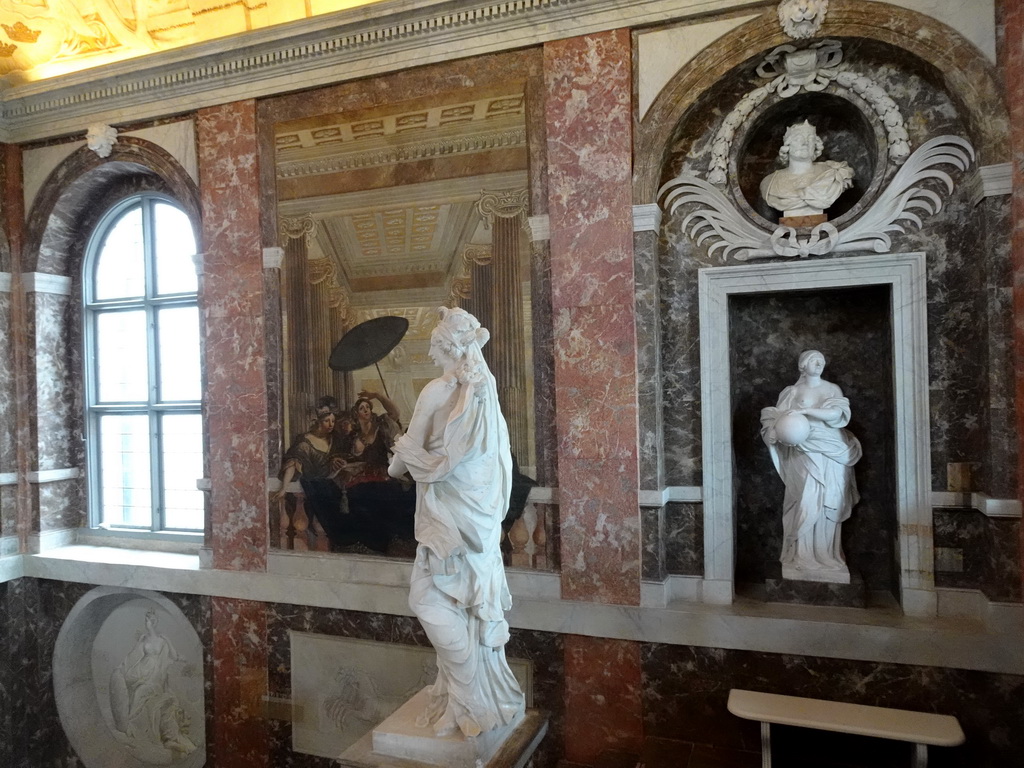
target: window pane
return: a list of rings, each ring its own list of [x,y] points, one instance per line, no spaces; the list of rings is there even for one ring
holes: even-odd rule
[[[148,398],[148,367],[146,318],[144,310],[105,312],[96,314],[96,358],[99,402],[146,402]]]
[[[133,415],[105,415],[98,417],[101,473],[100,490],[102,502],[102,522],[109,525],[150,528],[152,499],[150,466],[149,419],[145,414]]]
[[[196,250],[196,246],[190,221],[186,214],[174,206],[164,203],[156,203],[154,207],[155,229],[154,237],[156,261],[155,271],[157,284],[156,294],[160,295],[197,292],[197,279],[195,265],[192,258]]]
[[[199,316],[197,306],[167,308],[159,310],[157,316],[159,362],[160,366],[160,401],[198,401],[201,397],[199,338]]]
[[[204,501],[202,492],[197,490],[196,482],[203,476],[201,418],[200,414],[165,414],[162,419],[162,455],[164,514],[164,527],[171,529],[184,529],[201,530],[203,526]]]
[[[103,300],[142,297],[145,291],[145,274],[142,232],[142,206],[136,206],[121,216],[108,231],[98,256],[94,277],[93,296],[95,300]]]

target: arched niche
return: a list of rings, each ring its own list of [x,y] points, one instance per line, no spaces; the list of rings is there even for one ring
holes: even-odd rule
[[[926,73],[954,99],[968,126],[968,137],[977,152],[980,165],[1003,163],[1010,160],[1009,118],[993,67],[972,44],[952,28],[924,14],[888,4],[833,0],[816,38],[858,39],[871,40],[893,47]],[[680,124],[692,118],[691,111],[737,69],[766,54],[778,45],[795,43],[782,30],[773,4],[764,13],[719,38],[676,74],[661,91],[637,127],[634,157],[634,203],[652,203],[659,185],[671,175],[666,167],[675,147]]]

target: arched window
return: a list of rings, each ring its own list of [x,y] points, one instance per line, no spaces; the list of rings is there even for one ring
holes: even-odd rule
[[[176,202],[162,195],[144,194],[121,201],[102,218],[89,243],[83,268],[86,392],[87,454],[91,523],[103,527],[157,531],[202,531],[204,500],[195,482],[203,476],[201,398],[200,337],[196,271],[193,260],[197,245],[192,223]]]

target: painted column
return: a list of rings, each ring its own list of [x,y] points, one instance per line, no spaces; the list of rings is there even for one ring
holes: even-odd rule
[[[1015,363],[1015,394],[1017,435],[1024,434],[1024,6],[1017,0],[996,0],[997,20],[1004,34],[997,36],[998,50],[998,63],[1006,93],[1013,158],[1012,238],[1013,300]],[[1024,452],[1018,443],[1018,499],[1024,500]],[[1024,591],[1024,526],[1020,526],[1020,554],[1022,587]]]
[[[202,305],[206,329],[205,354],[210,462],[213,567],[232,570],[265,570],[269,535],[266,454],[267,402],[264,363],[264,280],[258,197],[255,193],[259,185],[254,101],[242,101],[198,111],[197,121],[201,198],[203,210],[204,282]]]
[[[640,541],[636,337],[631,176],[632,126],[631,40],[628,29],[548,43],[544,46],[548,191],[561,556],[562,594],[565,599],[633,605],[640,601]],[[642,708],[639,694],[640,646],[636,643],[570,635],[566,640],[566,705],[565,758],[590,765],[608,750],[638,753],[642,745]]]

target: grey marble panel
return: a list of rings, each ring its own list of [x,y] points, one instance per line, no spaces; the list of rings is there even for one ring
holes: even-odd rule
[[[641,545],[642,579],[661,581],[666,577],[665,559],[664,508],[655,508],[645,507],[640,509],[641,515]]]
[[[704,560],[704,544],[703,505],[699,503],[682,503],[674,502],[666,505],[664,515],[665,562],[667,573],[678,575],[703,576]]]
[[[889,288],[882,285],[851,289],[738,296],[730,298],[730,332],[736,531],[736,577],[738,583],[763,583],[766,565],[777,561],[781,551],[783,486],[760,435],[760,409],[776,404],[780,391],[798,381],[797,361],[801,350],[818,349],[828,361],[822,378],[837,384],[851,403],[852,418],[848,430],[861,441],[864,455],[854,468],[861,499],[843,528],[843,546],[851,571],[861,575],[869,590],[897,591],[896,530],[893,379]]]
[[[656,232],[645,231],[634,233],[634,260],[637,325],[637,363],[639,410],[639,436],[640,488],[657,489],[664,485],[661,406],[661,363],[659,354],[660,318],[658,295],[658,271],[657,264],[658,236]]]
[[[35,484],[31,487],[35,493],[35,499],[38,516],[36,520],[40,532],[77,528],[87,525],[87,507],[85,499],[85,479],[81,478]]]

